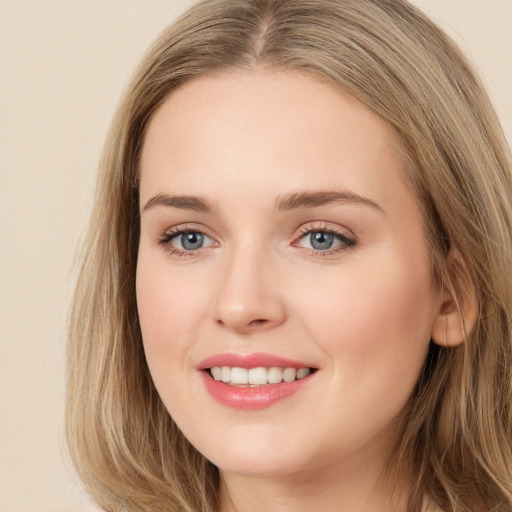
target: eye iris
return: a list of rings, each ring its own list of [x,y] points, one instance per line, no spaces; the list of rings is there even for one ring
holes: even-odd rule
[[[320,231],[311,233],[310,238],[310,242],[312,247],[316,250],[323,250],[330,249],[332,246],[334,241],[334,237],[332,234]]]
[[[193,232],[183,233],[181,236],[181,243],[184,249],[188,250],[192,250],[200,248],[202,247],[204,237],[201,233]]]

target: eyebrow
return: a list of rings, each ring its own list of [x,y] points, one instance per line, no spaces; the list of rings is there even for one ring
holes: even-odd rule
[[[157,206],[169,207],[205,213],[213,211],[213,208],[207,200],[201,197],[193,196],[174,196],[163,193],[159,193],[150,199],[145,205],[141,211],[144,212]]]
[[[372,200],[348,191],[321,191],[311,192],[305,191],[290,194],[280,197],[276,200],[275,207],[277,211],[289,211],[297,209],[315,208],[335,203],[353,203],[366,205],[385,213],[382,207]],[[145,205],[142,210],[142,213],[152,208],[159,206],[188,210],[203,213],[208,213],[214,210],[211,204],[205,198],[197,196],[174,196],[163,193],[159,193],[150,199]]]
[[[306,191],[286,195],[277,199],[275,208],[279,211],[288,211],[301,208],[313,208],[327,205],[335,203],[357,203],[369,206],[380,211],[380,212],[385,213],[384,209],[377,203],[372,200],[349,191],[324,191],[310,192]]]

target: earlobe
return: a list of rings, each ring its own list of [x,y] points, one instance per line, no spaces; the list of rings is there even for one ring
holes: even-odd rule
[[[477,304],[475,288],[468,274],[467,267],[460,254],[456,249],[451,249],[447,263],[447,277],[443,286],[441,303],[433,324],[431,337],[434,342],[441,346],[452,347],[462,344],[468,337],[476,321],[477,309]]]

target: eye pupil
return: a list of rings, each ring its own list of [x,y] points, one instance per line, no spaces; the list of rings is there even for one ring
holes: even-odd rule
[[[181,234],[181,244],[185,250],[192,250],[197,249],[202,247],[203,243],[203,238],[204,238],[202,234],[197,232],[189,232]]]
[[[310,238],[310,242],[312,247],[316,250],[323,250],[331,248],[334,242],[334,238],[333,234],[328,233],[321,231],[311,232]]]

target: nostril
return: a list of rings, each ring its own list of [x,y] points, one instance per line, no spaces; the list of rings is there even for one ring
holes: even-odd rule
[[[256,319],[252,321],[249,324],[250,327],[257,327],[266,323],[267,323],[267,320],[265,319]]]

